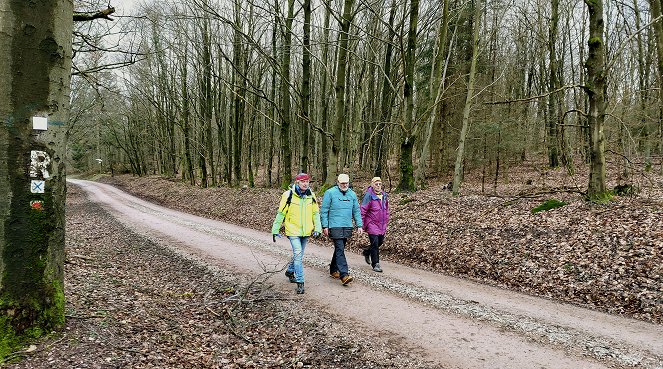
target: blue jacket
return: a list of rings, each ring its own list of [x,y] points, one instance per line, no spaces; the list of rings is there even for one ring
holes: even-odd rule
[[[338,186],[335,186],[325,191],[321,207],[320,213],[322,228],[353,227],[353,220],[358,228],[363,226],[358,199],[354,191],[350,188],[343,195]]]

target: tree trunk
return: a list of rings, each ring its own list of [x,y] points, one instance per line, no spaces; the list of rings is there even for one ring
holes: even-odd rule
[[[276,111],[275,101],[277,88],[276,85],[277,68],[272,68],[270,88],[269,96],[271,104],[268,104],[267,119],[269,126],[269,148],[266,172],[266,177],[268,186],[272,187],[272,177],[274,157],[275,147],[276,119],[275,121]],[[274,22],[271,35],[272,57],[274,60],[278,60],[277,45],[277,38],[278,12],[275,11],[278,7],[278,0],[275,0],[273,6],[274,6],[275,14]]]
[[[658,105],[659,109],[658,126],[658,152],[659,154],[663,153],[663,19],[660,18],[662,10],[661,0],[649,0],[652,18],[659,18],[653,25],[655,39],[657,59],[658,81],[658,85],[659,101]],[[663,163],[661,166],[661,171],[663,174]]]
[[[320,119],[320,125],[323,132],[321,136],[320,155],[319,167],[321,168],[320,179],[320,183],[327,183],[328,173],[328,169],[329,137],[325,134],[329,129],[329,120],[328,115],[329,107],[328,88],[329,76],[327,67],[329,56],[329,37],[330,29],[331,7],[332,0],[325,0],[325,12],[322,42],[322,72],[320,92],[320,100],[321,108],[318,115]]]
[[[410,5],[410,9],[408,39],[405,60],[405,77],[403,95],[406,107],[400,146],[401,150],[400,161],[400,181],[397,187],[397,191],[415,191],[415,186],[413,172],[413,164],[412,153],[415,139],[414,130],[414,74],[416,59],[417,30],[419,14],[419,0],[411,0]]]
[[[443,0],[443,13],[438,30],[437,44],[434,62],[431,74],[431,82],[429,88],[429,95],[433,102],[433,107],[430,113],[422,147],[418,166],[415,175],[416,182],[421,188],[425,187],[425,176],[428,159],[430,156],[430,143],[434,125],[436,120],[439,116],[443,86],[443,77],[442,72],[444,64],[445,48],[447,40],[449,17],[449,0]]]
[[[558,76],[559,74],[556,48],[556,44],[558,37],[559,9],[559,0],[551,0],[551,15],[548,40],[549,62],[549,91],[551,92],[548,98],[547,134],[548,162],[549,168],[557,168],[559,165],[559,153],[557,121],[558,119],[558,112],[560,108],[558,96],[559,92],[551,93],[559,88]]]
[[[66,186],[65,177],[66,133],[69,117],[69,96],[72,49],[73,9],[71,0],[57,0],[33,2],[1,0],[0,8],[0,95],[0,199],[0,256],[0,361],[27,339],[58,329],[64,324],[65,301],[63,284]],[[47,119],[47,130],[33,124],[33,117],[39,117],[36,122],[43,123]]]
[[[463,163],[466,137],[469,129],[469,118],[472,102],[472,98],[474,94],[474,86],[477,60],[478,56],[479,32],[481,25],[481,0],[477,0],[475,4],[473,26],[473,47],[471,64],[468,79],[468,87],[463,114],[462,124],[454,170],[454,175],[452,187],[452,193],[455,197],[459,194],[463,173]]]
[[[208,18],[203,18],[200,26],[202,49],[199,61],[198,60],[202,73],[199,77],[199,86],[201,95],[199,101],[201,125],[200,130],[200,153],[199,160],[202,178],[201,182],[203,187],[216,186],[216,180],[214,164],[214,159],[212,131],[212,108],[213,104],[212,95],[212,63],[210,47],[210,27]]]
[[[245,107],[246,81],[244,66],[246,57],[242,41],[241,28],[242,30],[240,0],[235,0],[235,17],[233,47],[233,88],[234,92],[233,97],[233,119],[232,142],[233,161],[232,165],[234,174],[232,183],[234,187],[238,187],[242,178],[241,164],[242,150],[242,139],[243,135]]]
[[[354,5],[354,0],[345,0],[343,10],[343,16],[341,20],[340,31],[340,38],[337,63],[337,71],[335,87],[336,96],[335,101],[335,124],[333,128],[333,136],[331,140],[331,150],[329,154],[328,167],[328,173],[333,173],[326,178],[326,184],[333,184],[336,178],[334,173],[339,170],[338,166],[339,156],[341,149],[341,135],[346,123],[345,105],[346,75],[348,60],[349,31],[352,19],[352,9]]]
[[[310,161],[309,154],[311,151],[309,140],[310,130],[310,89],[311,67],[310,33],[311,27],[311,0],[304,0],[302,6],[304,13],[303,35],[302,66],[301,108],[302,122],[302,142],[301,171],[309,172]]]
[[[377,128],[374,151],[376,151],[374,167],[374,176],[382,176],[387,159],[388,153],[388,146],[385,142],[385,130],[387,122],[391,120],[393,100],[394,96],[394,90],[391,83],[392,75],[393,41],[396,35],[394,25],[397,8],[396,0],[392,0],[390,8],[389,22],[388,27],[389,30],[385,54],[384,65],[384,72],[382,84],[380,110],[380,121]]]
[[[291,53],[292,31],[292,25],[294,17],[294,0],[288,0],[288,14],[285,23],[285,29],[282,30],[284,34],[283,53],[281,63],[281,88],[280,92],[281,104],[281,138],[282,162],[283,174],[282,185],[286,185],[290,183],[292,172],[292,151],[290,145],[290,119],[291,112],[290,89],[290,73]]]
[[[589,24],[588,57],[585,63],[587,77],[585,90],[589,99],[589,107],[588,122],[590,138],[590,169],[587,195],[590,200],[601,201],[607,196],[606,181],[604,124],[605,118],[607,83],[605,69],[605,53],[603,37],[604,30],[603,7],[603,0],[585,0],[589,11]]]
[[[181,77],[182,110],[183,149],[185,160],[185,167],[183,172],[183,176],[191,185],[195,185],[196,181],[194,167],[191,152],[191,138],[190,106],[188,92],[188,87],[187,80],[188,76],[186,64],[188,59],[185,52],[184,59],[180,66],[182,76]]]

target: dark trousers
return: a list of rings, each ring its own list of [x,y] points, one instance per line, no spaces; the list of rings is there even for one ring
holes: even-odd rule
[[[383,244],[384,240],[384,234],[380,235],[373,234],[369,234],[370,246],[369,248],[363,250],[363,256],[370,256],[371,261],[371,265],[374,267],[379,261],[379,247]]]
[[[344,250],[347,239],[345,238],[333,238],[334,246],[334,251],[330,265],[330,274],[335,272],[339,272],[341,279],[348,274],[348,267],[346,258]]]

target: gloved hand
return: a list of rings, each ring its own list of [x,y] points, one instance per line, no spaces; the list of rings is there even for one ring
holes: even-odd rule
[[[317,238],[320,236],[320,233],[316,231],[315,231],[313,232],[312,233],[312,237]]]
[[[273,242],[277,242],[276,241],[277,236],[279,238],[283,237],[280,235],[282,234],[273,234]]]

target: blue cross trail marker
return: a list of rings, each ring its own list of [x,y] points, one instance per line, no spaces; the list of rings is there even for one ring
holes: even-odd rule
[[[32,180],[31,183],[31,193],[44,193],[45,191],[45,181],[41,180]]]

